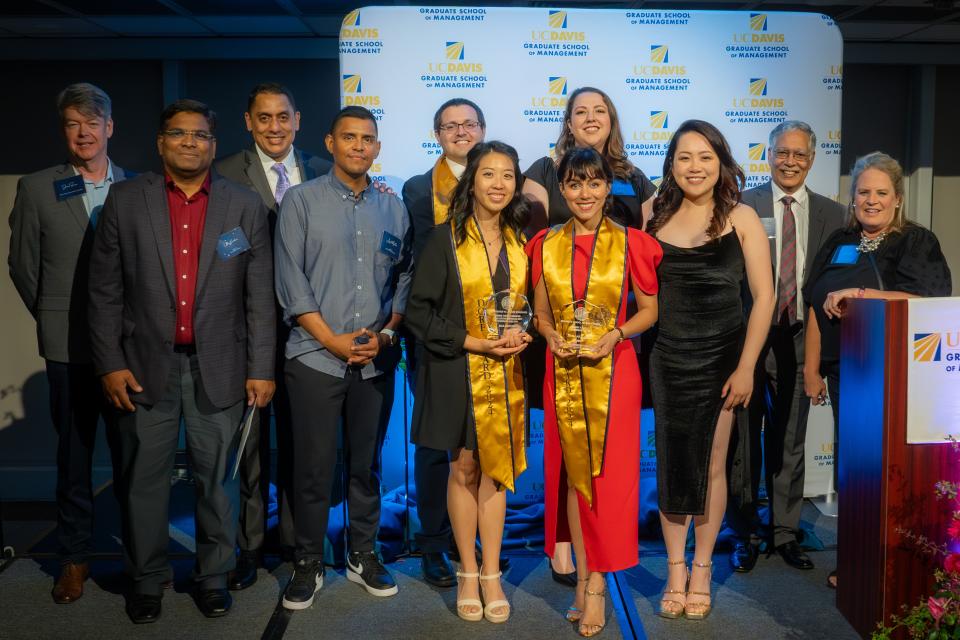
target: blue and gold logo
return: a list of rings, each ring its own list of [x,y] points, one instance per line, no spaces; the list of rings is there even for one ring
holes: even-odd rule
[[[649,26],[647,25],[666,26],[680,26],[688,24],[691,18],[690,12],[668,11],[628,11],[624,14],[630,25]]]
[[[915,333],[913,345],[913,360],[916,362],[939,362],[941,359],[941,333]]]
[[[563,76],[552,76],[548,78],[548,93],[556,95],[567,95],[567,79]]]
[[[455,8],[443,7],[421,7],[418,12],[426,21],[443,22],[481,22],[485,20],[486,14],[486,8],[466,7]]]
[[[786,120],[788,115],[785,98],[769,95],[769,86],[767,78],[760,78],[752,77],[745,82],[746,96],[732,98],[732,109],[725,112],[726,116],[731,124],[775,124]]]
[[[548,26],[553,29],[567,29],[567,12],[562,10],[550,10],[548,13]]]
[[[379,95],[369,95],[363,93],[363,86],[361,74],[343,74],[341,77],[342,82],[341,86],[343,106],[361,106],[365,107],[371,111],[378,121],[382,120],[385,113],[381,105],[381,99]]]
[[[630,158],[643,158],[662,157],[666,151],[673,133],[669,128],[669,113],[665,110],[649,110],[648,128],[633,130],[629,139],[624,146]]]
[[[361,9],[355,9],[347,14],[342,21],[339,42],[339,53],[344,54],[381,54],[383,44],[377,27],[366,27],[361,24]]]
[[[818,145],[820,152],[824,155],[833,155],[838,156],[841,152],[841,129],[836,129],[834,130],[828,130],[825,136],[818,141]]]
[[[569,25],[567,10],[548,10],[546,18],[546,30],[532,30],[529,40],[523,42],[523,48],[529,56],[542,57],[584,57],[588,55],[590,49],[585,32],[567,29]]]
[[[745,174],[745,188],[751,188],[762,185],[769,179],[770,167],[767,161],[767,144],[760,142],[753,142],[747,144],[747,163],[742,167]]]
[[[666,129],[668,126],[668,112],[664,111],[650,111],[650,129]]]
[[[650,62],[657,64],[667,64],[669,61],[669,47],[666,45],[661,45],[655,44],[650,46]]]
[[[786,44],[786,37],[784,33],[776,33],[768,31],[768,14],[762,13],[750,13],[746,26],[748,31],[733,34],[732,43],[724,48],[731,59],[779,59],[786,58],[791,51]]]
[[[751,78],[749,84],[749,94],[756,96],[763,96],[767,95],[767,78]]]
[[[362,89],[361,76],[358,74],[344,74],[342,77],[342,88],[344,93],[361,93]]]
[[[665,44],[650,44],[650,50],[649,63],[632,65],[632,75],[625,77],[625,83],[631,91],[641,92],[656,91],[685,91],[690,88],[691,82],[687,75],[685,65],[675,63],[671,64],[669,46]]]
[[[748,148],[748,158],[752,161],[760,162],[762,161],[766,161],[766,143],[749,143]]]
[[[421,80],[427,88],[442,89],[481,89],[485,87],[487,81],[483,63],[469,60],[466,56],[467,50],[464,41],[445,41],[444,54],[444,61],[428,63],[426,69],[421,76]]]
[[[546,95],[531,96],[530,107],[523,111],[523,115],[529,123],[559,123],[563,121],[564,110],[568,102],[567,93],[567,76],[547,76],[545,85]]]
[[[452,42],[448,41],[446,44],[446,56],[447,60],[464,60],[464,42]]]
[[[750,13],[750,29],[753,31],[767,31],[767,14],[759,13]]]

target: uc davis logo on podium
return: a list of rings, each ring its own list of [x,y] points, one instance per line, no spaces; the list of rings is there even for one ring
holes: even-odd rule
[[[914,355],[913,360],[916,362],[937,362],[941,361],[941,333],[914,333],[913,349]]]

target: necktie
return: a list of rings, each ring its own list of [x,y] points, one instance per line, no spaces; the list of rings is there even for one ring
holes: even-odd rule
[[[278,174],[278,180],[275,192],[275,197],[277,204],[281,203],[284,195],[291,185],[284,165],[278,162],[272,166],[272,170]]]
[[[796,267],[796,229],[795,216],[791,206],[796,200],[788,195],[780,199],[784,206],[780,242],[780,255],[779,266],[777,318],[781,324],[794,324],[797,320],[796,300],[797,296]]]

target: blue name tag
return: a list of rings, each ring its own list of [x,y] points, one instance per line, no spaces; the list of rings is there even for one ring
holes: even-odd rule
[[[250,245],[243,231],[239,226],[219,236],[217,247],[217,253],[222,260],[226,260],[231,258],[250,249]]]
[[[84,194],[86,189],[84,180],[82,176],[78,175],[72,177],[54,181],[53,185],[57,201],[62,201],[75,196]]]
[[[837,247],[832,256],[830,264],[847,265],[852,265],[857,263],[860,255],[856,245],[850,244],[845,244]]]
[[[399,259],[402,246],[401,239],[384,230],[381,240],[379,251],[395,259]]]
[[[621,180],[614,180],[611,190],[611,194],[617,196],[635,196],[636,193],[631,183]]]

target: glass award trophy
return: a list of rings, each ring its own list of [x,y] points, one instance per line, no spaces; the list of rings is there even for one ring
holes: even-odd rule
[[[526,296],[507,290],[495,293],[486,299],[482,306],[483,321],[486,326],[488,338],[497,339],[509,333],[526,331],[532,317],[532,309]]]
[[[577,300],[563,307],[560,314],[559,332],[567,348],[575,354],[588,353],[594,350],[596,344],[603,336],[614,328],[614,316],[609,309],[590,303],[585,300]]]

